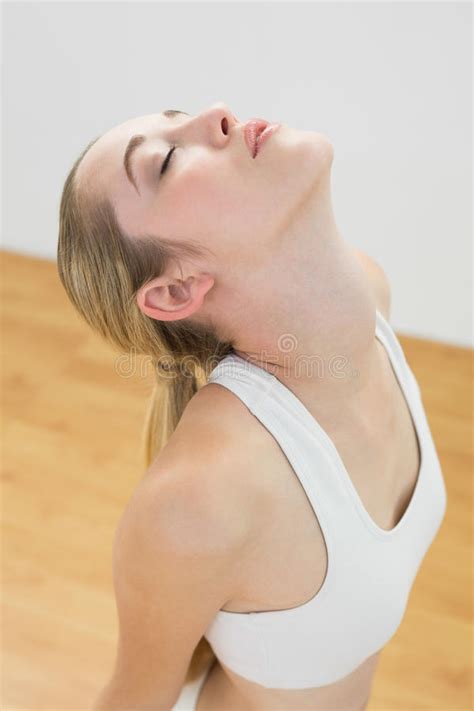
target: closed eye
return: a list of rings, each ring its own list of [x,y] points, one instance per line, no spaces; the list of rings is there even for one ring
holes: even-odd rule
[[[164,162],[163,163],[160,173],[160,175],[163,175],[166,171],[172,155],[177,146],[175,144],[170,150],[167,155]]]

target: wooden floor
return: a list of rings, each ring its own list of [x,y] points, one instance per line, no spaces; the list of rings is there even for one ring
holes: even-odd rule
[[[111,570],[111,548],[116,522],[144,471],[138,444],[152,380],[146,361],[126,361],[101,341],[76,315],[60,285],[55,263],[3,252],[2,257],[2,504],[2,649],[1,710],[86,711],[109,676],[114,659],[117,629]],[[418,709],[448,711],[473,709],[472,694],[472,350],[409,338],[398,334],[407,358],[418,379],[448,489],[448,506],[445,520],[420,569],[402,625],[383,652],[368,710],[403,711]]]

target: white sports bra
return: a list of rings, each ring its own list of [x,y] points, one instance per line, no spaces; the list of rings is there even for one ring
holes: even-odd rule
[[[422,402],[419,388],[394,331],[377,309],[375,335],[385,348],[411,414],[420,447],[420,467],[413,495],[400,521],[391,531],[380,528],[368,514],[333,442],[298,398],[270,372],[231,352],[211,372],[207,381],[221,384],[236,394],[272,435],[285,453],[311,504],[324,535],[328,556],[327,574],[321,588],[310,600],[294,608],[245,613],[219,610],[204,634],[218,659],[238,674],[265,687],[292,689],[317,687],[333,683],[348,675],[389,641],[401,623],[418,569],[444,518],[447,502],[447,493],[439,461]]]

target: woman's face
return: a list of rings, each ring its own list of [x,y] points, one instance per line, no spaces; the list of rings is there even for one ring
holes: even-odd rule
[[[154,235],[172,240],[194,240],[210,249],[220,258],[241,260],[255,255],[260,246],[263,250],[270,249],[286,228],[300,205],[316,191],[319,181],[330,169],[333,153],[332,143],[320,133],[292,129],[284,124],[265,142],[255,159],[250,154],[244,135],[244,126],[223,103],[218,103],[196,115],[179,112],[168,112],[146,115],[126,121],[107,132],[93,145],[84,158],[78,172],[79,183],[84,176],[89,186],[106,194],[114,206],[120,226],[128,234],[134,236]],[[137,144],[129,155],[129,176],[124,166],[124,157],[132,137],[137,135],[145,137],[132,142]],[[165,173],[160,175],[166,156],[173,145],[178,146],[171,155]]]

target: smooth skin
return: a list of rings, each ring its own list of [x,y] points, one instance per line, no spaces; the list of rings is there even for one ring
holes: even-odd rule
[[[234,596],[238,585],[239,563],[254,540],[256,525],[266,502],[251,499],[244,497],[229,496],[229,488],[247,463],[240,438],[227,420],[223,424],[221,414],[215,413],[211,427],[197,410],[197,401],[192,401],[161,457],[154,461],[138,485],[117,526],[113,551],[113,577],[119,625],[119,639],[113,676],[94,705],[94,711],[113,711],[130,708],[170,711],[179,696],[192,652],[217,611]],[[388,320],[391,299],[389,283],[380,266],[359,249],[354,252],[365,269],[379,309]]]
[[[336,420],[342,408],[355,417],[365,392],[376,387],[384,372],[374,337],[376,306],[388,319],[391,289],[382,268],[369,256],[347,244],[338,232],[331,204],[330,175],[334,146],[322,133],[292,129],[284,124],[267,142],[255,160],[248,153],[242,125],[222,102],[196,115],[167,118],[159,114],[132,119],[106,133],[88,152],[78,174],[81,187],[106,193],[114,204],[121,227],[136,238],[151,233],[170,239],[194,239],[209,250],[205,258],[175,266],[140,289],[136,302],[146,315],[165,321],[186,318],[214,325],[224,338],[232,338],[237,352],[268,369],[296,394],[316,399],[325,416]],[[145,474],[120,519],[114,542],[113,573],[119,624],[119,641],[113,673],[94,709],[170,709],[178,698],[192,652],[218,609],[234,596],[239,582],[239,564],[254,541],[258,522],[266,504],[264,495],[249,497],[239,485],[239,471],[248,464],[248,453],[230,418],[206,411],[198,394],[192,399],[170,441]],[[335,354],[343,355],[355,377],[314,377],[296,370],[296,357],[317,354],[325,361]],[[132,158],[139,193],[126,177],[122,161],[128,140],[136,132],[148,136]],[[157,178],[168,149],[178,144],[164,177]],[[281,347],[289,333],[294,348],[289,352]]]

